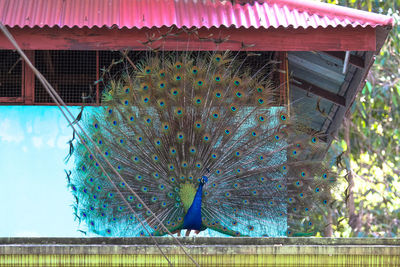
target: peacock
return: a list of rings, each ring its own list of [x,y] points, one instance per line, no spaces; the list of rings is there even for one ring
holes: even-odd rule
[[[230,236],[261,236],[314,235],[319,231],[313,218],[321,218],[331,203],[330,192],[336,181],[335,175],[321,159],[321,154],[326,147],[319,132],[306,130],[307,117],[290,111],[290,105],[283,105],[278,96],[279,87],[273,81],[273,74],[261,70],[253,70],[245,65],[236,52],[224,51],[197,52],[179,51],[171,52],[152,50],[125,69],[109,79],[102,96],[101,106],[86,112],[82,119],[83,127],[88,135],[76,144],[74,154],[74,167],[68,185],[76,199],[75,215],[87,225],[89,231],[101,236],[161,236],[170,233],[180,235],[182,229],[186,229],[186,236],[192,231],[198,233],[205,230]]]

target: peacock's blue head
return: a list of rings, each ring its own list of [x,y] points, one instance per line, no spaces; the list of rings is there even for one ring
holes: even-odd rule
[[[200,183],[204,185],[204,184],[208,182],[208,177],[206,176],[202,176],[200,179]]]

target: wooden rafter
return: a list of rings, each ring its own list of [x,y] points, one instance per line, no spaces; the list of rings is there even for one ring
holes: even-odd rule
[[[342,96],[338,95],[327,90],[310,83],[300,78],[296,77],[294,77],[290,83],[297,87],[308,92],[330,101],[338,105],[342,106],[346,106],[346,98]]]

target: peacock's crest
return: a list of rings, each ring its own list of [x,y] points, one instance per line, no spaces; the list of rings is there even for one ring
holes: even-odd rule
[[[223,52],[151,52],[134,67],[110,79],[102,99],[102,106],[86,116],[85,128],[103,156],[96,156],[87,150],[96,151],[94,145],[87,140],[78,144],[75,156],[76,168],[69,186],[79,201],[78,216],[86,222],[91,231],[101,235],[129,236],[148,235],[144,227],[153,235],[163,235],[167,233],[132,191],[136,193],[171,233],[184,228],[201,231],[207,228],[225,234],[235,236],[278,236],[295,233],[311,233],[315,231],[312,219],[313,214],[320,213],[330,202],[330,189],[335,180],[329,170],[317,159],[324,146],[319,140],[319,135],[304,132],[299,122],[303,120],[299,115],[289,114],[286,106],[279,106],[270,73],[251,70],[245,67],[242,60],[238,60],[235,53]],[[104,160],[109,161],[123,179],[118,178]]]

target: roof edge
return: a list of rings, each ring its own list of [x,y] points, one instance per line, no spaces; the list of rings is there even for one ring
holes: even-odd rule
[[[371,12],[364,11],[342,6],[319,2],[318,1],[304,0],[300,1],[296,0],[265,0],[261,1],[269,4],[275,4],[279,6],[286,5],[302,11],[323,15],[335,17],[339,15],[346,16],[350,18],[368,21],[385,26],[394,26],[394,21],[392,17],[384,15]]]

